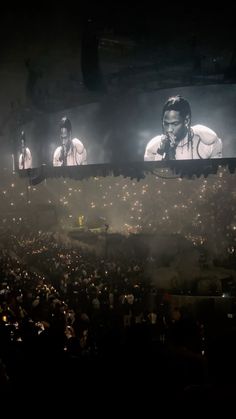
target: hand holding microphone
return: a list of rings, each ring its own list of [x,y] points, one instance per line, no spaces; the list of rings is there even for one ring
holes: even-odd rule
[[[176,140],[176,136],[172,133],[167,133],[163,135],[162,136],[159,148],[158,147],[157,153],[163,156],[165,154],[164,158],[167,159],[173,159],[175,155]]]
[[[63,138],[61,149],[60,161],[62,161],[62,163],[64,166],[67,165],[67,145],[64,139]]]
[[[176,145],[176,136],[171,132],[169,133],[166,134],[166,135],[170,143],[170,147],[175,147]]]
[[[66,148],[64,144],[62,144],[59,158],[59,161],[63,162],[63,164],[65,164],[66,152]]]
[[[167,136],[166,135],[162,135],[161,141],[158,150],[157,148],[157,153],[161,155],[163,155],[169,147],[170,146],[170,142]]]

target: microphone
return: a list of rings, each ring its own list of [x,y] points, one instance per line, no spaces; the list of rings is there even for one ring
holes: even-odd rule
[[[60,156],[59,159],[62,163],[63,165],[67,165],[67,151],[66,144],[62,143]]]
[[[157,153],[163,156],[165,154],[164,159],[168,160],[169,159],[175,159],[176,142],[176,138],[172,133],[168,133],[163,135],[158,149],[157,148]]]
[[[20,135],[21,145],[21,160],[23,168],[24,170],[25,166],[26,151],[25,142],[25,132],[23,131],[22,130]]]
[[[61,131],[61,136],[60,134],[61,140],[61,152],[60,161],[62,161],[62,165],[66,166],[67,164],[67,155],[69,151],[70,146],[69,144],[69,140],[68,133],[66,128],[62,128]]]
[[[158,150],[157,148],[157,153],[163,156],[169,149],[170,145],[170,141],[167,135],[162,135],[162,137]]]
[[[170,147],[176,147],[177,143],[176,145],[176,136],[172,133],[168,133],[167,136],[170,142]]]

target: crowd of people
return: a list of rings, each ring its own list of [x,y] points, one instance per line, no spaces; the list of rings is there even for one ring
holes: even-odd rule
[[[211,378],[210,363],[215,357],[207,355],[212,341],[205,331],[206,325],[202,318],[196,318],[188,307],[174,306],[170,294],[153,288],[149,278],[145,276],[144,269],[145,260],[129,260],[125,256],[117,258],[102,258],[76,247],[71,244],[66,246],[55,238],[55,234],[43,233],[41,235],[9,236],[1,250],[0,261],[1,276],[0,297],[1,380],[6,391],[18,390],[22,384],[25,388],[39,384],[59,386],[79,376],[78,388],[84,390],[93,383],[89,391],[99,392],[98,377],[106,377],[107,389],[123,378],[123,392],[127,391],[131,385],[138,391],[145,391],[147,385],[142,381],[154,377],[157,381],[157,387],[173,396],[184,397],[188,392],[189,387],[208,388]],[[141,382],[140,373],[144,375]]]

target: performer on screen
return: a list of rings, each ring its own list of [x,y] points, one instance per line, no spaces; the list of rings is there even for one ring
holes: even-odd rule
[[[201,159],[222,158],[222,141],[212,129],[202,125],[197,125],[191,126],[191,109],[188,101],[180,95],[169,97],[163,108],[162,115],[162,124],[163,134],[156,136],[149,141],[146,147],[144,157],[144,161],[172,160],[171,159],[181,160],[192,159]]]
[[[87,153],[85,148],[83,144],[79,139],[75,138],[72,139],[72,128],[70,120],[66,117],[62,117],[60,124],[60,133],[61,145],[58,147],[56,149],[53,156],[53,166],[65,166],[86,165],[87,163]]]
[[[32,168],[32,157],[30,149],[27,147],[26,146],[26,138],[25,133],[23,130],[21,133],[20,143],[21,142],[20,148],[19,165],[19,169],[21,170],[28,169]]]

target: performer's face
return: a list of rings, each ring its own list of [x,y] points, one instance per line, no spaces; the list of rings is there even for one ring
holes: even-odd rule
[[[68,128],[61,128],[61,140],[63,145],[68,145],[70,141],[70,132],[66,129]]]
[[[187,132],[189,124],[189,119],[188,115],[185,119],[181,116],[179,111],[178,111],[171,110],[164,113],[162,125],[163,125],[163,133],[178,142],[184,138]]]

